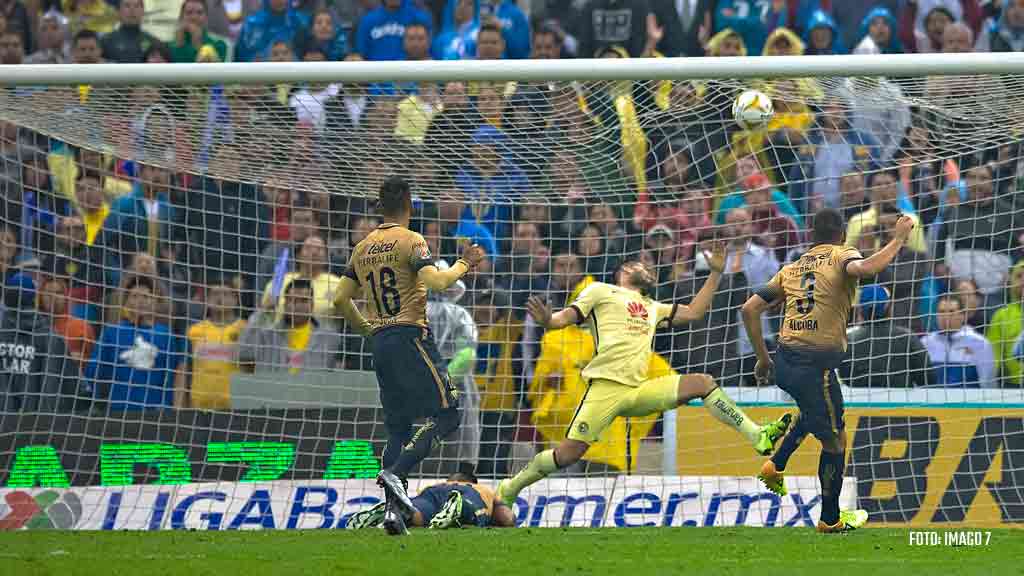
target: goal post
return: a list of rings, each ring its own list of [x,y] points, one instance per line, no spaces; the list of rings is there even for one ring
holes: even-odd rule
[[[592,282],[614,282],[619,264],[639,259],[658,273],[650,296],[662,302],[690,302],[710,274],[704,249],[715,240],[729,244],[725,273],[704,319],[657,332],[647,375],[709,373],[753,419],[764,422],[796,409],[786,393],[753,379],[753,349],[738,312],[747,297],[810,246],[814,212],[829,206],[847,219],[847,243],[868,255],[883,245],[898,214],[912,214],[918,226],[893,266],[857,290],[850,320],[848,358],[831,378],[844,391],[848,447],[843,506],[867,508],[872,522],[910,525],[1009,526],[1024,522],[1024,445],[1021,316],[1024,268],[1024,53],[996,54],[510,61],[0,66],[0,204],[3,307],[0,311],[0,525],[18,528],[162,529],[334,528],[381,496],[373,481],[387,433],[369,345],[335,316],[331,302],[355,244],[381,223],[374,202],[383,179],[396,173],[409,179],[414,195],[413,223],[437,258],[452,264],[467,239],[486,247],[485,265],[446,293],[427,296],[431,331],[462,401],[462,426],[416,471],[411,491],[456,472],[472,471],[491,486],[564,437],[589,386],[581,375],[599,337],[590,323],[545,333],[525,313],[526,297],[539,294],[560,309]],[[817,442],[810,437],[791,460],[788,497],[770,495],[755,478],[763,459],[697,402],[657,416],[616,419],[579,464],[525,491],[515,510],[520,526],[734,525],[807,526],[818,516]],[[751,88],[769,95],[776,111],[766,125],[745,131],[729,115],[734,96]],[[772,313],[762,328],[774,348],[781,320]],[[384,294],[360,306],[401,306]]]

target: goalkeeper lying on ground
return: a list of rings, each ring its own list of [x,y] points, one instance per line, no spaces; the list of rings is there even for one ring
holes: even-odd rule
[[[494,491],[489,487],[479,484],[475,476],[461,472],[451,475],[446,482],[427,487],[411,500],[417,510],[411,518],[406,518],[406,525],[413,527],[428,527],[432,529],[444,529],[466,527],[515,527],[515,517],[511,508],[495,500]],[[353,514],[346,525],[347,529],[362,529],[382,526],[385,513],[385,503],[381,502],[371,508]]]

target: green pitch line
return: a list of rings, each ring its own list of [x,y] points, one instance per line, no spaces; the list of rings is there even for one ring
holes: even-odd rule
[[[993,575],[1024,574],[1024,530],[993,530],[987,546],[911,546],[909,529],[866,529],[846,535],[822,536],[808,529],[704,528],[637,528],[633,529],[549,529],[418,531],[406,538],[391,538],[375,530],[357,533],[341,531],[217,532],[0,532],[0,566],[4,574],[116,575],[138,574],[180,576],[243,574],[247,576],[296,574],[385,574],[391,576],[442,574],[466,574],[530,576],[557,574],[631,575],[654,574],[783,574],[787,576],[857,573],[873,576],[919,574]]]

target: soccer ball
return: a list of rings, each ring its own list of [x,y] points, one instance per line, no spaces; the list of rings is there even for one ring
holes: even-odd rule
[[[747,90],[740,94],[734,101],[732,107],[732,114],[736,122],[744,129],[755,129],[767,124],[774,114],[772,100],[765,93],[755,90]]]

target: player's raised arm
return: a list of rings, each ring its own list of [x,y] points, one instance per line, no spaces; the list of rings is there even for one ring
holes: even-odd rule
[[[465,246],[461,258],[452,266],[446,270],[439,270],[436,266],[428,265],[421,267],[417,273],[418,278],[423,281],[428,289],[434,291],[443,291],[452,285],[470,270],[478,265],[484,257],[484,249],[476,244]]]
[[[891,240],[881,249],[866,259],[850,261],[845,268],[847,274],[856,278],[872,277],[883,271],[892,261],[906,242],[915,225],[913,219],[907,216],[901,216],[895,225]]]
[[[710,249],[703,251],[711,272],[702,287],[688,305],[676,305],[671,320],[672,325],[692,322],[701,318],[706,314],[719,284],[723,272],[725,268],[726,253],[725,242],[716,241],[711,244]]]
[[[335,298],[335,310],[341,316],[361,335],[366,336],[370,336],[370,324],[362,315],[356,307],[352,300],[359,288],[358,284],[347,274],[342,277],[338,291]]]
[[[781,295],[781,289],[778,284],[778,274],[768,285],[749,297],[742,307],[742,315],[747,334],[756,354],[755,377],[759,383],[764,384],[767,380],[772,368],[772,361],[762,332],[762,316]],[[773,289],[778,297],[772,299],[769,295]]]
[[[557,330],[575,324],[582,322],[583,318],[579,309],[572,307],[565,308],[556,313],[553,312],[551,306],[544,300],[537,296],[531,296],[528,300],[526,306],[528,312],[533,319],[547,330]]]

